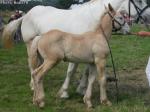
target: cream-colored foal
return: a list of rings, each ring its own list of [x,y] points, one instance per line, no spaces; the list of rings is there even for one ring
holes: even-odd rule
[[[35,90],[34,89],[33,103],[34,103],[40,107],[44,107],[44,100],[43,79],[44,75],[46,74],[48,70],[52,69],[52,67],[62,60],[70,62],[84,63],[88,63],[90,67],[90,71],[88,79],[88,86],[85,95],[83,99],[89,108],[90,107],[92,106],[91,100],[92,90],[92,86],[95,79],[97,72],[98,74],[98,79],[100,86],[100,97],[101,103],[107,105],[111,105],[111,102],[108,100],[106,92],[106,86],[105,67],[106,60],[108,53],[109,55],[109,50],[105,36],[103,34],[102,29],[103,27],[108,40],[111,36],[112,28],[112,20],[115,14],[115,12],[109,3],[109,11],[103,15],[102,19],[100,19],[100,23],[103,23],[97,26],[96,30],[92,32],[88,32],[81,35],[72,34],[64,32],[57,30],[52,30],[40,36],[37,36],[33,42],[31,49],[32,59],[32,63],[34,66],[35,57],[37,57],[38,53],[39,53],[44,60],[43,64],[33,71],[32,75],[33,75]]]

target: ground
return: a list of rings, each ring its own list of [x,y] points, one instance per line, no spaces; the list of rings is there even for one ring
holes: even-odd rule
[[[32,91],[30,91],[29,85],[30,79],[30,75],[27,60],[27,56],[25,44],[23,42],[16,45],[11,49],[6,49],[0,48],[0,112],[87,112],[86,107],[82,99],[83,97],[75,93],[76,88],[80,77],[82,73],[84,68],[83,63],[78,69],[76,75],[72,78],[71,83],[69,90],[70,98],[65,100],[63,100],[57,97],[57,93],[62,84],[64,80],[67,68],[67,63],[62,62],[51,71],[48,74],[45,78],[44,83],[45,90],[46,96],[46,105],[42,110],[32,104]],[[116,97],[116,93],[115,84],[112,82],[108,84],[108,95],[113,104],[111,107],[104,106],[100,104],[99,97],[99,88],[97,83],[94,84],[94,89],[93,93],[92,100],[94,107],[91,112],[144,112],[150,112],[150,87],[148,86],[148,82],[146,78],[145,69],[150,53],[150,38],[148,37],[143,38],[136,36],[130,35],[126,36],[118,35],[113,35],[111,42],[110,42],[112,50],[117,72],[117,76],[119,80],[118,82],[119,88],[119,98],[117,104]],[[112,65],[109,56],[106,70],[107,74],[113,76]],[[138,26],[134,26],[132,31],[138,31],[143,28]]]

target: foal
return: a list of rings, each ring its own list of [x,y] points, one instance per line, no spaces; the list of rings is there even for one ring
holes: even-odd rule
[[[109,6],[109,11],[103,15],[102,20],[100,20],[100,24],[103,21],[102,25],[99,24],[96,30],[92,32],[88,32],[81,35],[72,34],[64,32],[57,30],[52,30],[40,36],[37,36],[34,40],[31,48],[32,60],[33,65],[34,63],[34,57],[36,57],[39,53],[40,55],[44,60],[43,64],[38,67],[38,68],[34,70],[32,74],[34,81],[35,91],[34,89],[33,103],[39,106],[39,107],[43,107],[44,105],[44,97],[43,82],[43,78],[45,74],[46,74],[48,70],[52,69],[52,67],[62,60],[70,62],[84,63],[88,63],[90,67],[90,70],[88,86],[85,95],[83,99],[89,108],[90,107],[92,106],[91,99],[92,86],[95,79],[95,77],[98,71],[98,80],[100,84],[100,97],[101,103],[105,104],[106,105],[111,105],[111,103],[108,99],[106,93],[106,78],[104,73],[105,71],[105,66],[107,55],[109,54],[109,50],[106,39],[102,30],[103,27],[108,40],[111,36],[112,28],[112,18],[114,17],[115,13],[115,12],[109,3],[108,8]]]

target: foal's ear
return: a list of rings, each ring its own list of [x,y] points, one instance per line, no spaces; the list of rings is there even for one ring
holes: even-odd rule
[[[115,13],[115,11],[109,2],[108,7],[110,12],[111,11],[113,13]]]

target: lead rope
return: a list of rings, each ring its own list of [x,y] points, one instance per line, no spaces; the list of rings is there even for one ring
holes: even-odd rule
[[[101,25],[100,26],[100,27],[105,38],[108,46],[109,48],[111,59],[112,64],[113,68],[114,75],[115,79],[117,79],[116,71],[113,57],[111,48],[109,42],[105,33]],[[119,97],[118,99],[119,95],[118,82],[117,83],[118,80],[115,80],[116,94],[116,99],[118,104],[118,101]]]

